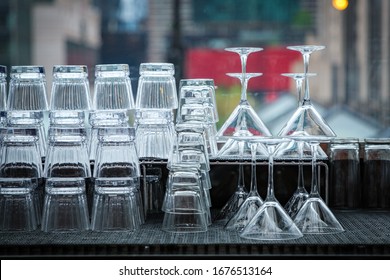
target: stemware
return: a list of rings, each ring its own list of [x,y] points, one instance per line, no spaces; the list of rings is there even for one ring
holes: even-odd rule
[[[256,147],[258,143],[254,142],[251,142],[251,151],[252,155],[251,162],[251,182],[250,191],[245,200],[241,205],[238,210],[227,223],[225,226],[225,229],[230,230],[234,230],[239,232],[242,231],[249,222],[257,212],[257,211],[263,203],[262,199],[258,193],[257,189],[256,166],[256,155],[257,147]]]
[[[337,233],[345,231],[342,226],[322,199],[319,193],[319,188],[317,180],[316,150],[320,142],[327,140],[323,136],[317,137],[316,136],[310,137],[305,137],[305,140],[310,143],[312,154],[312,171],[311,190],[308,198],[295,216],[294,221],[298,228],[305,234],[314,234]]]
[[[261,240],[282,240],[299,238],[303,236],[301,232],[287,213],[277,200],[275,196],[273,176],[274,162],[274,152],[277,144],[289,140],[285,139],[279,138],[264,139],[264,143],[267,147],[269,152],[268,157],[268,180],[267,195],[262,206],[258,210],[252,219],[243,230],[240,235],[243,238]]]
[[[217,133],[218,140],[225,142],[230,137],[237,134],[246,136],[250,135],[263,136],[271,136],[271,133],[256,113],[248,101],[247,96],[247,87],[249,79],[255,77],[262,75],[259,73],[246,73],[246,64],[249,54],[254,52],[261,51],[263,48],[256,48],[241,47],[237,48],[227,48],[226,50],[238,53],[241,59],[242,73],[230,73],[227,75],[234,77],[239,78],[241,82],[241,97],[238,105],[225,122]]]
[[[6,122],[6,112],[7,94],[7,79],[6,81],[7,75],[7,67],[3,65],[0,65],[0,126],[4,126]]]

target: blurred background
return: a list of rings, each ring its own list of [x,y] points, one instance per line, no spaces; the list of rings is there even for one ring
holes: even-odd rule
[[[90,82],[93,87],[95,65],[106,63],[126,63],[130,65],[133,91],[136,95],[139,64],[143,62],[170,62],[175,64],[177,82],[183,78],[213,78],[217,87],[218,108],[221,125],[238,103],[240,95],[239,81],[224,74],[228,72],[240,72],[240,63],[238,55],[224,51],[224,47],[245,46],[263,47],[264,51],[248,56],[248,72],[263,72],[264,76],[251,79],[249,86],[249,101],[272,132],[276,134],[298,106],[294,81],[279,74],[287,72],[303,72],[303,66],[301,54],[286,49],[287,45],[316,44],[327,46],[325,50],[313,53],[310,60],[309,72],[314,72],[318,75],[310,80],[310,90],[312,101],[339,137],[390,137],[390,1],[374,0],[244,0],[27,0],[0,0],[0,63],[9,67],[13,65],[44,65],[50,93],[52,69],[55,64],[83,64],[88,66]]]

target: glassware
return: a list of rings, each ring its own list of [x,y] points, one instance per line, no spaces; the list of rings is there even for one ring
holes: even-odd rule
[[[140,74],[138,85],[135,109],[166,109],[170,110],[175,109],[178,107],[176,84],[174,77],[175,70],[174,69],[174,65],[170,63],[141,63],[139,72]]]
[[[236,231],[241,232],[245,227],[252,219],[257,212],[257,211],[263,203],[262,199],[258,193],[257,188],[256,163],[256,160],[257,142],[251,142],[252,161],[251,164],[251,184],[250,191],[247,196],[244,202],[242,203],[237,211],[227,223],[225,226],[225,230],[232,230]]]
[[[269,152],[268,163],[268,180],[267,195],[262,205],[252,219],[241,232],[240,237],[248,239],[265,240],[279,240],[296,239],[303,236],[301,232],[291,218],[277,200],[275,196],[274,187],[273,169],[274,167],[274,154],[276,145],[286,141],[286,139],[278,138],[263,139],[264,143],[267,147]]]
[[[130,72],[128,64],[102,64],[96,65],[95,72],[95,82],[93,102],[93,110],[100,110],[98,111],[106,110],[110,111],[127,110],[134,108],[134,103],[130,78],[129,77]]]
[[[0,151],[0,178],[33,178],[38,179],[42,177],[42,166],[41,155],[38,146],[38,131],[35,129],[11,128],[5,128],[1,130],[2,140]]]
[[[134,128],[126,127],[128,128],[116,127],[110,128],[100,128],[98,132],[99,143],[98,143],[93,175],[94,178],[132,178],[137,181],[141,175],[140,170],[139,161],[134,141]]]
[[[139,158],[151,158],[168,159],[173,146],[175,136],[175,132],[173,120],[173,112],[170,110],[155,110],[150,109],[148,110],[142,110],[136,111],[136,121],[135,125],[136,129],[136,145]]]
[[[39,222],[39,216],[36,195],[37,181],[29,178],[6,178],[0,177],[0,231],[32,231],[37,229]]]
[[[390,190],[389,186],[390,178],[390,138],[366,138],[365,140],[364,153],[364,162],[363,185],[363,202],[365,207],[370,208],[384,209],[390,207]]]
[[[84,178],[49,178],[46,180],[45,191],[45,195],[42,218],[41,230],[45,232],[60,231],[84,231],[90,228],[89,216],[87,204],[86,189]]]
[[[90,97],[87,66],[83,65],[55,65],[53,68],[53,81],[51,93],[50,110],[50,114],[51,122],[56,125],[77,126],[84,126],[87,115],[85,113],[89,111],[91,107],[90,104]]]
[[[167,182],[167,186],[162,209],[164,212],[164,217],[162,227],[163,230],[169,232],[202,232],[207,231],[210,216],[206,198],[205,199],[203,186],[201,182],[200,175],[197,168],[193,168],[187,165],[182,165],[171,165]]]
[[[308,137],[304,140],[310,143],[312,150],[312,171],[311,190],[308,198],[294,218],[295,223],[304,234],[323,234],[344,232],[344,230],[342,226],[320,196],[317,178],[317,169],[316,160],[317,162],[316,154],[317,154],[316,150],[319,145],[319,143],[325,141],[323,136],[316,137],[312,136],[313,137]]]
[[[247,85],[250,78],[256,77],[262,75],[259,73],[246,73],[246,66],[247,58],[250,53],[263,50],[259,48],[237,47],[239,48],[228,48],[224,50],[235,52],[239,54],[241,61],[242,73],[230,73],[227,75],[234,77],[239,78],[241,82],[241,98],[238,105],[225,122],[220,129],[217,134],[218,141],[226,142],[230,136],[247,136],[251,135],[260,136],[271,136],[271,133],[258,116],[247,100]]]
[[[91,218],[91,229],[95,231],[132,231],[138,229],[143,222],[142,206],[142,202],[139,196],[134,192],[138,189],[137,182],[131,178],[97,178],[94,183],[94,194]]]
[[[81,178],[87,178],[91,177],[90,161],[89,161],[87,144],[86,142],[87,138],[86,129],[82,128],[68,128],[52,127],[49,128],[47,154],[44,167],[44,178],[51,178],[55,177],[66,178],[72,177]]]
[[[2,127],[6,125],[6,114],[7,96],[7,79],[6,81],[7,75],[7,67],[3,65],[0,65],[0,127]]]
[[[45,157],[46,134],[46,130],[44,126],[44,115],[48,108],[47,104],[45,71],[44,67],[32,65],[30,66],[12,66],[11,69],[9,91],[7,101],[7,126],[25,128],[36,128],[38,131],[38,146],[42,157]]]
[[[336,208],[354,209],[361,207],[361,193],[360,170],[359,139],[357,138],[338,138],[331,141],[329,149],[330,167],[330,173],[329,206]]]
[[[89,152],[90,159],[94,161],[98,140],[98,129],[106,127],[129,127],[129,118],[127,114],[127,111],[134,108],[134,102],[130,79],[129,76],[129,66],[126,64],[102,64],[96,65],[95,72],[95,83],[92,110],[89,114],[89,123],[91,126],[91,132]]]

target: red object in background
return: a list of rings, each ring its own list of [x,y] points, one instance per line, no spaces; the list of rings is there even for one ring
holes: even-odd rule
[[[298,60],[302,59],[301,53],[289,50],[284,47],[271,47],[263,50],[263,51],[250,54],[247,63],[247,72],[264,73],[261,77],[252,78],[249,82],[248,87],[249,91],[260,91],[267,92],[272,91],[276,92],[281,91],[288,91],[291,83],[290,78],[279,75],[282,73],[288,73],[292,72],[292,65]],[[241,62],[238,54],[222,50],[201,48],[197,49],[189,49],[186,54],[185,67],[186,78],[212,78],[217,86],[230,86],[239,84],[239,80],[226,75],[226,73],[241,73]]]

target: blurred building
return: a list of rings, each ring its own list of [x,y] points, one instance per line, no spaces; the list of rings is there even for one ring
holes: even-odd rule
[[[5,16],[1,18],[1,62],[8,66],[15,65],[27,65],[32,64],[43,65],[46,70],[48,85],[51,81],[52,69],[53,65],[60,64],[80,64],[87,65],[91,70],[96,63],[99,56],[99,51],[101,42],[100,31],[100,13],[90,0],[2,0],[0,6],[0,13]]]

